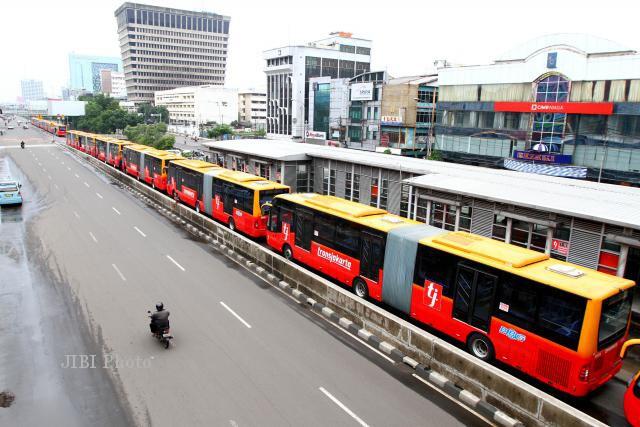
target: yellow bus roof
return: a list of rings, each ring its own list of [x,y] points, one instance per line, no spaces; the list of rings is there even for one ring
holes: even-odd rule
[[[288,189],[289,187],[280,183],[268,180],[265,178],[240,171],[236,171],[225,169],[219,171],[215,171],[215,177],[238,184],[244,187],[254,190]]]
[[[422,223],[406,218],[391,214],[384,210],[333,196],[322,195],[311,193],[294,193],[275,196],[278,198],[284,199],[300,205],[306,206],[315,210],[331,214],[349,221],[363,225],[382,232],[387,232],[397,227],[411,225],[418,225]]]
[[[445,232],[438,235],[422,239],[419,243],[432,247],[535,281],[590,299],[603,299],[635,286],[634,282],[630,280],[603,273],[595,270],[550,258],[547,254],[523,248],[485,237],[462,232]]]
[[[180,160],[184,159],[184,157],[178,154],[173,153],[163,150],[154,149],[153,151],[149,152],[145,152],[145,155],[147,155],[168,161],[173,160]]]
[[[202,173],[206,172],[213,169],[219,169],[220,167],[218,165],[204,161],[200,160],[180,159],[182,160],[172,160],[172,163],[185,168]]]
[[[129,143],[131,144],[127,144],[126,149],[135,151],[140,152],[147,152],[155,150],[154,148],[146,145],[139,144],[133,143]]]

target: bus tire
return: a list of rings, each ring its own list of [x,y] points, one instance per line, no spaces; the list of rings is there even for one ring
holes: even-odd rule
[[[366,283],[362,278],[358,277],[354,279],[353,284],[353,291],[355,295],[363,299],[367,299],[369,294],[368,291],[368,287]]]
[[[292,261],[293,259],[293,253],[291,248],[288,244],[284,244],[283,247],[282,252],[285,259]]]
[[[235,223],[233,218],[230,218],[229,221],[228,225],[230,230],[235,232],[236,230],[236,228]]]
[[[467,342],[467,348],[469,352],[475,357],[486,362],[491,362],[495,355],[495,351],[490,339],[485,335],[478,333],[473,333],[468,336]]]

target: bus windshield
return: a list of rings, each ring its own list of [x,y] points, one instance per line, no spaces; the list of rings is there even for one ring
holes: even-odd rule
[[[598,343],[598,349],[604,348],[622,337],[625,333],[631,309],[632,301],[631,294],[628,290],[603,301],[599,328]]]

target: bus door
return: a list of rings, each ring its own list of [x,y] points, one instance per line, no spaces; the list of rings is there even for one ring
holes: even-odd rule
[[[379,279],[379,270],[383,267],[384,259],[384,238],[378,235],[373,234],[366,231],[362,231],[361,236],[361,243],[360,275],[377,283]]]
[[[297,208],[295,222],[295,246],[303,249],[310,252],[313,229],[313,216],[312,212],[306,210],[298,209]]]
[[[233,216],[233,210],[235,203],[235,190],[233,186],[228,184],[224,184],[223,209],[224,213],[228,215]]]
[[[474,327],[488,332],[491,318],[493,303],[497,280],[496,276],[475,269],[463,264],[459,264],[456,278],[456,289],[454,298],[453,317]]]

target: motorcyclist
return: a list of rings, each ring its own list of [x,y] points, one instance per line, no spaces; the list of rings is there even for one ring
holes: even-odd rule
[[[21,141],[20,144],[21,148],[24,149],[25,145],[24,141]]]
[[[164,330],[169,329],[169,318],[170,312],[164,309],[164,306],[162,302],[158,302],[156,305],[156,311],[150,315],[151,320],[150,327],[152,334],[160,333]]]

